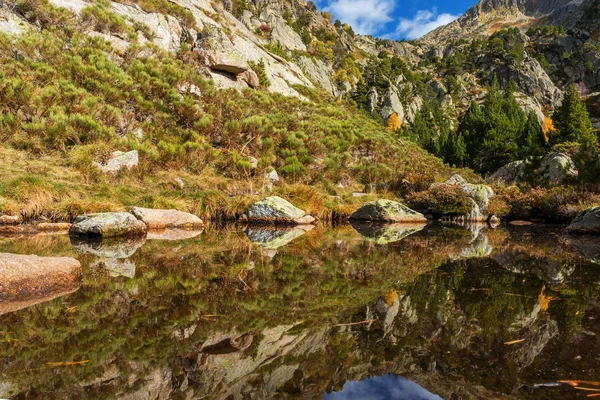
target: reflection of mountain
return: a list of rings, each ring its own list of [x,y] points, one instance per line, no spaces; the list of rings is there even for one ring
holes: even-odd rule
[[[487,231],[485,237],[494,254],[483,258],[451,258],[480,239],[483,232],[434,225],[390,246],[372,246],[350,227],[326,231],[317,229],[293,246],[280,247],[276,258],[263,257],[264,249],[251,245],[237,232],[211,232],[192,241],[171,242],[149,241],[128,259],[140,267],[130,280],[113,280],[90,267],[95,258],[81,255],[85,273],[82,288],[68,297],[68,304],[60,300],[0,316],[0,332],[11,332],[11,343],[0,341],[0,381],[8,383],[2,397],[27,393],[30,398],[99,398],[212,398],[216,399],[273,398],[318,398],[328,391],[340,391],[346,383],[389,374],[404,376],[443,398],[536,398],[520,386],[553,380],[577,370],[577,379],[594,380],[596,344],[592,335],[599,334],[600,310],[592,300],[600,295],[600,273],[595,265],[587,264],[562,236],[529,235],[525,232]],[[551,274],[540,274],[539,263],[577,266],[558,284]],[[91,361],[73,368],[40,368],[40,360]],[[568,388],[557,388],[555,398],[569,398]],[[505,267],[518,259],[518,275]]]
[[[373,240],[378,244],[387,244],[401,241],[401,240],[422,230],[426,227],[427,223],[394,224],[378,223],[368,223],[352,221],[351,224],[353,228],[365,238]]]

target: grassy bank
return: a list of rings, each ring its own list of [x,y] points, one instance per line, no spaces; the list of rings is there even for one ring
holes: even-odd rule
[[[218,90],[200,74],[201,66],[194,53],[184,47],[175,55],[152,46],[135,43],[135,35],[128,35],[132,43],[126,50],[117,50],[102,38],[84,34],[90,23],[39,0],[35,6],[37,14],[25,13],[24,17],[38,26],[17,36],[0,35],[0,141],[0,213],[21,215],[27,220],[46,218],[56,221],[70,220],[80,213],[121,210],[133,206],[176,208],[192,212],[206,219],[232,219],[251,202],[266,195],[264,174],[274,168],[282,179],[273,191],[325,221],[349,214],[369,198],[354,198],[351,192],[362,191],[366,184],[386,183],[398,195],[426,189],[432,182],[444,180],[455,171],[411,142],[402,139],[353,106],[322,92],[304,87],[296,87],[304,99],[287,97],[269,92],[267,87],[257,90]],[[138,150],[140,166],[113,176],[102,174],[93,163],[105,160],[116,150]],[[120,20],[130,30],[144,32],[144,27]],[[89,10],[86,19],[101,14]],[[175,181],[176,177],[184,181],[183,189]],[[120,18],[103,9],[114,21]],[[461,171],[476,180],[473,173]]]

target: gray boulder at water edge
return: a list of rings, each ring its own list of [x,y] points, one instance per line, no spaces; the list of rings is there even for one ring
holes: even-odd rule
[[[243,221],[252,223],[269,224],[307,225],[313,223],[315,219],[302,210],[296,207],[288,201],[277,196],[273,196],[264,199],[254,204],[248,208],[240,218]]]
[[[145,236],[147,232],[147,227],[143,222],[135,218],[131,213],[119,212],[117,213],[102,213],[81,215],[77,217],[69,232],[72,236],[95,237],[99,237],[106,238],[128,236]]]
[[[594,207],[584,211],[577,216],[569,226],[567,229],[569,232],[576,233],[589,234],[600,235],[600,207]]]
[[[386,200],[378,200],[366,204],[354,213],[350,218],[351,220],[358,221],[386,222],[391,223],[427,223],[427,220],[425,216],[397,202]]]

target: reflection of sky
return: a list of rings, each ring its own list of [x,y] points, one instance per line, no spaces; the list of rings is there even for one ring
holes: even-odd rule
[[[417,384],[402,377],[396,377],[392,375],[377,377],[358,382],[352,381],[345,383],[341,391],[323,395],[323,399],[334,400],[353,400],[357,399],[364,400],[443,400],[439,396],[432,394]]]

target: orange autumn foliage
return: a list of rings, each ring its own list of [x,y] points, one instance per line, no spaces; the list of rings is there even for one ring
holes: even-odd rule
[[[548,117],[546,117],[542,126],[542,128],[544,135],[546,143],[548,143],[550,139],[550,135],[556,131],[552,118]]]
[[[398,299],[398,295],[396,290],[391,290],[387,292],[386,292],[384,296],[385,301],[388,306],[392,306],[394,302]]]
[[[401,122],[397,114],[395,113],[393,113],[388,119],[388,129],[392,131],[394,131],[398,130],[401,126]]]

